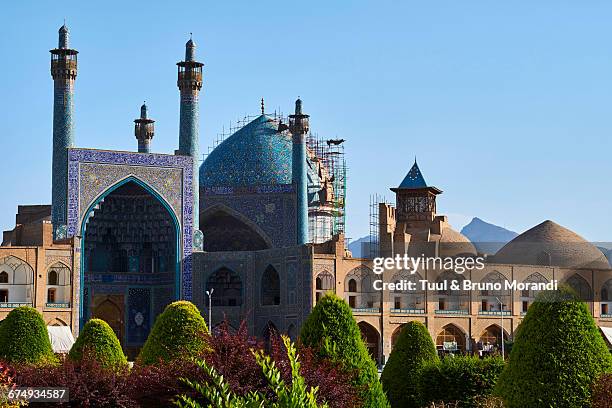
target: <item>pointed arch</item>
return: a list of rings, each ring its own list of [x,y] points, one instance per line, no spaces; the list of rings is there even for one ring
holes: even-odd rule
[[[503,274],[498,271],[492,271],[485,276],[481,281],[482,284],[486,285],[486,289],[479,290],[480,310],[479,308],[481,314],[492,313],[498,314],[502,312],[510,314],[511,305],[511,291],[506,286],[507,278]]]
[[[273,242],[260,226],[239,212],[223,204],[216,204],[202,211],[200,217],[200,230],[206,231],[206,239],[204,242],[204,249],[209,252],[226,251],[248,251],[268,249],[273,247]]]
[[[405,323],[397,326],[392,333],[391,340],[391,348],[393,349],[402,331],[406,324]]]
[[[264,349],[267,353],[270,351],[273,339],[278,336],[278,330],[276,326],[272,321],[268,321],[264,328],[262,332],[262,338],[264,342]]]
[[[465,278],[463,274],[458,274],[447,269],[436,278],[436,284],[442,285],[441,284],[445,283],[445,288],[442,288],[436,291],[434,296],[437,302],[437,306],[436,313],[445,314],[443,313],[456,314],[468,314],[469,310],[469,303],[470,295],[467,290],[459,289],[453,289],[451,283],[454,281],[458,281],[462,282]]]
[[[380,362],[380,335],[377,329],[374,326],[364,321],[357,323],[361,333],[362,339],[364,342],[372,359],[378,363]]]
[[[411,271],[405,270],[400,270],[392,277],[392,282],[396,284],[404,282],[410,283],[416,289],[412,290],[396,290],[393,292],[389,292],[392,303],[392,312],[406,312],[423,313],[425,309],[425,293],[419,281],[422,280],[422,276],[417,272],[412,273]]]
[[[0,258],[0,303],[8,303],[31,304],[34,290],[34,270],[27,262],[13,255],[9,255],[4,257]]]
[[[315,293],[316,303],[321,298],[328,292],[334,292],[334,278],[332,274],[326,270],[318,273],[315,279]]]
[[[436,340],[436,347],[440,350],[451,352],[464,351],[466,350],[466,335],[464,330],[454,324],[446,324],[442,329],[437,335]]]
[[[168,217],[168,247],[170,255],[167,256],[164,265],[165,272],[174,276],[168,280],[173,282],[172,294],[171,298],[177,299],[180,297],[181,283],[181,244],[183,237],[181,230],[181,224],[179,220],[179,216],[175,210],[165,198],[153,187],[141,179],[134,175],[128,175],[106,189],[95,198],[89,205],[78,221],[81,240],[81,251],[82,257],[86,254],[87,232],[87,227],[89,219],[94,216],[94,211],[101,206],[107,197],[117,190],[132,183],[146,192],[149,196],[163,207]],[[80,327],[82,328],[85,323],[85,317],[87,313],[84,308],[87,303],[84,298],[85,296],[85,284],[80,284],[80,310],[79,314],[80,318]],[[126,249],[122,249],[118,258],[123,266],[129,265],[129,259],[125,250]],[[84,276],[87,262],[82,259],[79,274],[80,282],[85,282]],[[123,333],[123,327],[114,329],[121,340]],[[147,260],[152,264],[152,258]],[[122,321],[126,316],[121,316]],[[184,232],[189,231],[185,227]]]
[[[579,299],[586,301],[592,301],[593,299],[591,285],[590,287],[589,283],[580,275],[576,273],[568,278],[565,283],[571,287],[576,293]]]
[[[480,335],[480,341],[484,344],[488,343],[489,344],[493,344],[501,347],[501,343],[502,329],[499,324],[491,324],[482,331]],[[503,336],[504,340],[507,340],[509,336],[506,330],[503,330]]]
[[[381,292],[374,289],[374,281],[378,278],[370,268],[364,265],[360,265],[350,270],[345,277],[344,283],[347,301],[352,308],[357,309],[380,310],[381,304]]]
[[[280,277],[277,271],[272,265],[268,265],[261,277],[260,286],[260,293],[261,303],[263,306],[267,306],[280,305]]]

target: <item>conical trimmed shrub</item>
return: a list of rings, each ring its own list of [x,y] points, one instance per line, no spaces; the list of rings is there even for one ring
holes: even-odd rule
[[[335,295],[330,293],[321,298],[308,317],[302,328],[300,339],[304,345],[319,349],[322,356],[341,363],[346,368],[355,372],[355,385],[361,389],[360,396],[363,403],[362,408],[381,408],[390,407],[378,378],[378,372],[375,364],[370,356],[364,343],[358,326],[347,303]]]
[[[46,325],[41,314],[34,308],[27,306],[22,306],[12,310],[3,321],[0,333],[0,359],[13,363],[38,364],[55,363],[57,360],[53,353]]]
[[[138,360],[140,364],[155,364],[161,360],[167,362],[180,358],[187,359],[198,356],[206,347],[206,335],[208,331],[206,324],[198,309],[193,303],[186,301],[177,301],[167,306],[163,313],[158,316],[152,329],[140,353]]]
[[[71,349],[68,356],[72,361],[81,361],[84,357],[93,359],[100,363],[103,367],[109,368],[114,367],[121,367],[127,365],[127,359],[122,349],[119,341],[116,335],[110,326],[103,320],[94,318],[88,321],[83,328]]]
[[[390,403],[393,408],[419,408],[423,405],[418,388],[418,382],[419,374],[425,363],[435,362],[439,360],[434,343],[427,329],[421,322],[412,321],[404,325],[381,376],[381,381]]]
[[[515,340],[508,362],[497,383],[495,393],[503,398],[508,408],[590,407],[591,387],[595,379],[602,373],[612,371],[612,358],[586,304],[581,301],[567,288],[558,291],[541,293],[529,309],[524,319],[517,329]]]

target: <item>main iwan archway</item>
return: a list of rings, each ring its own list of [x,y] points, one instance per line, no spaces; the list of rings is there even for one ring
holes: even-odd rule
[[[156,315],[171,301],[180,298],[180,228],[176,215],[166,201],[152,188],[136,177],[128,177],[109,188],[90,205],[81,222],[81,323],[92,317],[99,317],[110,323],[127,352],[136,351],[146,340]]]

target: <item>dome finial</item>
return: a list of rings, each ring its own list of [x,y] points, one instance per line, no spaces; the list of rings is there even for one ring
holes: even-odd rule
[[[261,114],[263,115],[265,114],[264,99],[262,96],[261,101]]]
[[[301,115],[302,113],[302,101],[300,98],[300,96],[298,96],[298,98],[295,103],[295,114],[297,115]]]

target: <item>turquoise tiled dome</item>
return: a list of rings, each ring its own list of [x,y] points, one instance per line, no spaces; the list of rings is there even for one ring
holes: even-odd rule
[[[205,187],[246,187],[264,185],[291,184],[292,154],[292,140],[288,132],[278,132],[278,122],[265,115],[261,115],[240,129],[216,147],[208,156],[200,168],[200,184]]]

